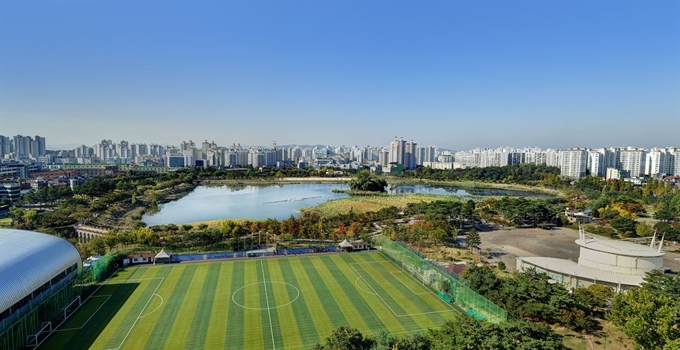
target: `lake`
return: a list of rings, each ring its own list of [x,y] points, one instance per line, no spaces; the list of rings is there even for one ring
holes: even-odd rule
[[[259,186],[251,185],[199,186],[181,199],[161,205],[159,212],[149,215],[144,215],[142,219],[148,226],[170,224],[180,224],[194,222],[227,219],[240,219],[263,220],[268,218],[285,219],[292,215],[298,215],[296,211],[302,208],[314,206],[329,200],[346,197],[346,193],[332,193],[334,189],[347,190],[349,185],[341,184],[309,183],[311,184],[294,184]],[[399,185],[389,188],[388,194],[410,194],[419,193],[461,196],[507,196],[548,197],[548,195],[514,190],[483,188],[464,188],[451,186],[425,185]]]

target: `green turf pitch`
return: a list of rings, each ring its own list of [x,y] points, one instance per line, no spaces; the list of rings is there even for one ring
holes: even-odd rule
[[[359,329],[367,335],[383,330],[395,335],[439,326],[459,310],[442,300],[379,253],[344,253],[336,254],[132,267],[117,272],[38,348],[45,349],[294,349],[310,348],[321,341],[336,327],[346,324]]]

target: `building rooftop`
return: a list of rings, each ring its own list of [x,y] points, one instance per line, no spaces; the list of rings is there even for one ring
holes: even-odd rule
[[[580,238],[575,241],[575,243],[582,247],[598,251],[621,255],[643,257],[660,257],[665,255],[665,252],[657,250],[659,249],[626,241],[603,239],[594,239]]]
[[[578,277],[582,279],[592,280],[593,282],[598,281],[608,282],[614,284],[618,284],[636,286],[643,282],[643,276],[625,275],[581,265],[571,260],[542,257],[518,257],[517,259],[538,267],[564,275],[569,275]]]
[[[81,265],[80,255],[75,247],[68,241],[55,236],[31,231],[8,229],[0,229],[0,312],[5,310],[60,273],[74,264]]]

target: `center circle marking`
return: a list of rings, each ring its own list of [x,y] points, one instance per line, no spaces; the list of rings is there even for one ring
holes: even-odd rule
[[[237,305],[245,309],[254,310],[269,310],[281,308],[291,304],[299,298],[300,294],[300,290],[295,286],[289,283],[276,281],[263,281],[261,282],[253,283],[245,285],[235,291],[232,295],[232,301]],[[243,305],[235,300],[236,294],[248,287],[261,284],[266,284],[264,283],[275,284],[282,284],[294,288],[297,294],[293,299],[288,302],[284,304],[268,307],[270,308],[264,307],[256,308]]]

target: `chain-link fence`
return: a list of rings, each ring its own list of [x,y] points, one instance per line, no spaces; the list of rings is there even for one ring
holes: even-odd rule
[[[437,264],[424,258],[421,254],[410,247],[400,242],[395,242],[383,236],[380,242],[382,252],[405,271],[435,290],[442,299],[456,304],[466,310],[467,313],[479,319],[485,319],[490,322],[497,323],[507,320],[507,311],[498,306],[469,288],[465,280],[453,273],[448,271]]]

